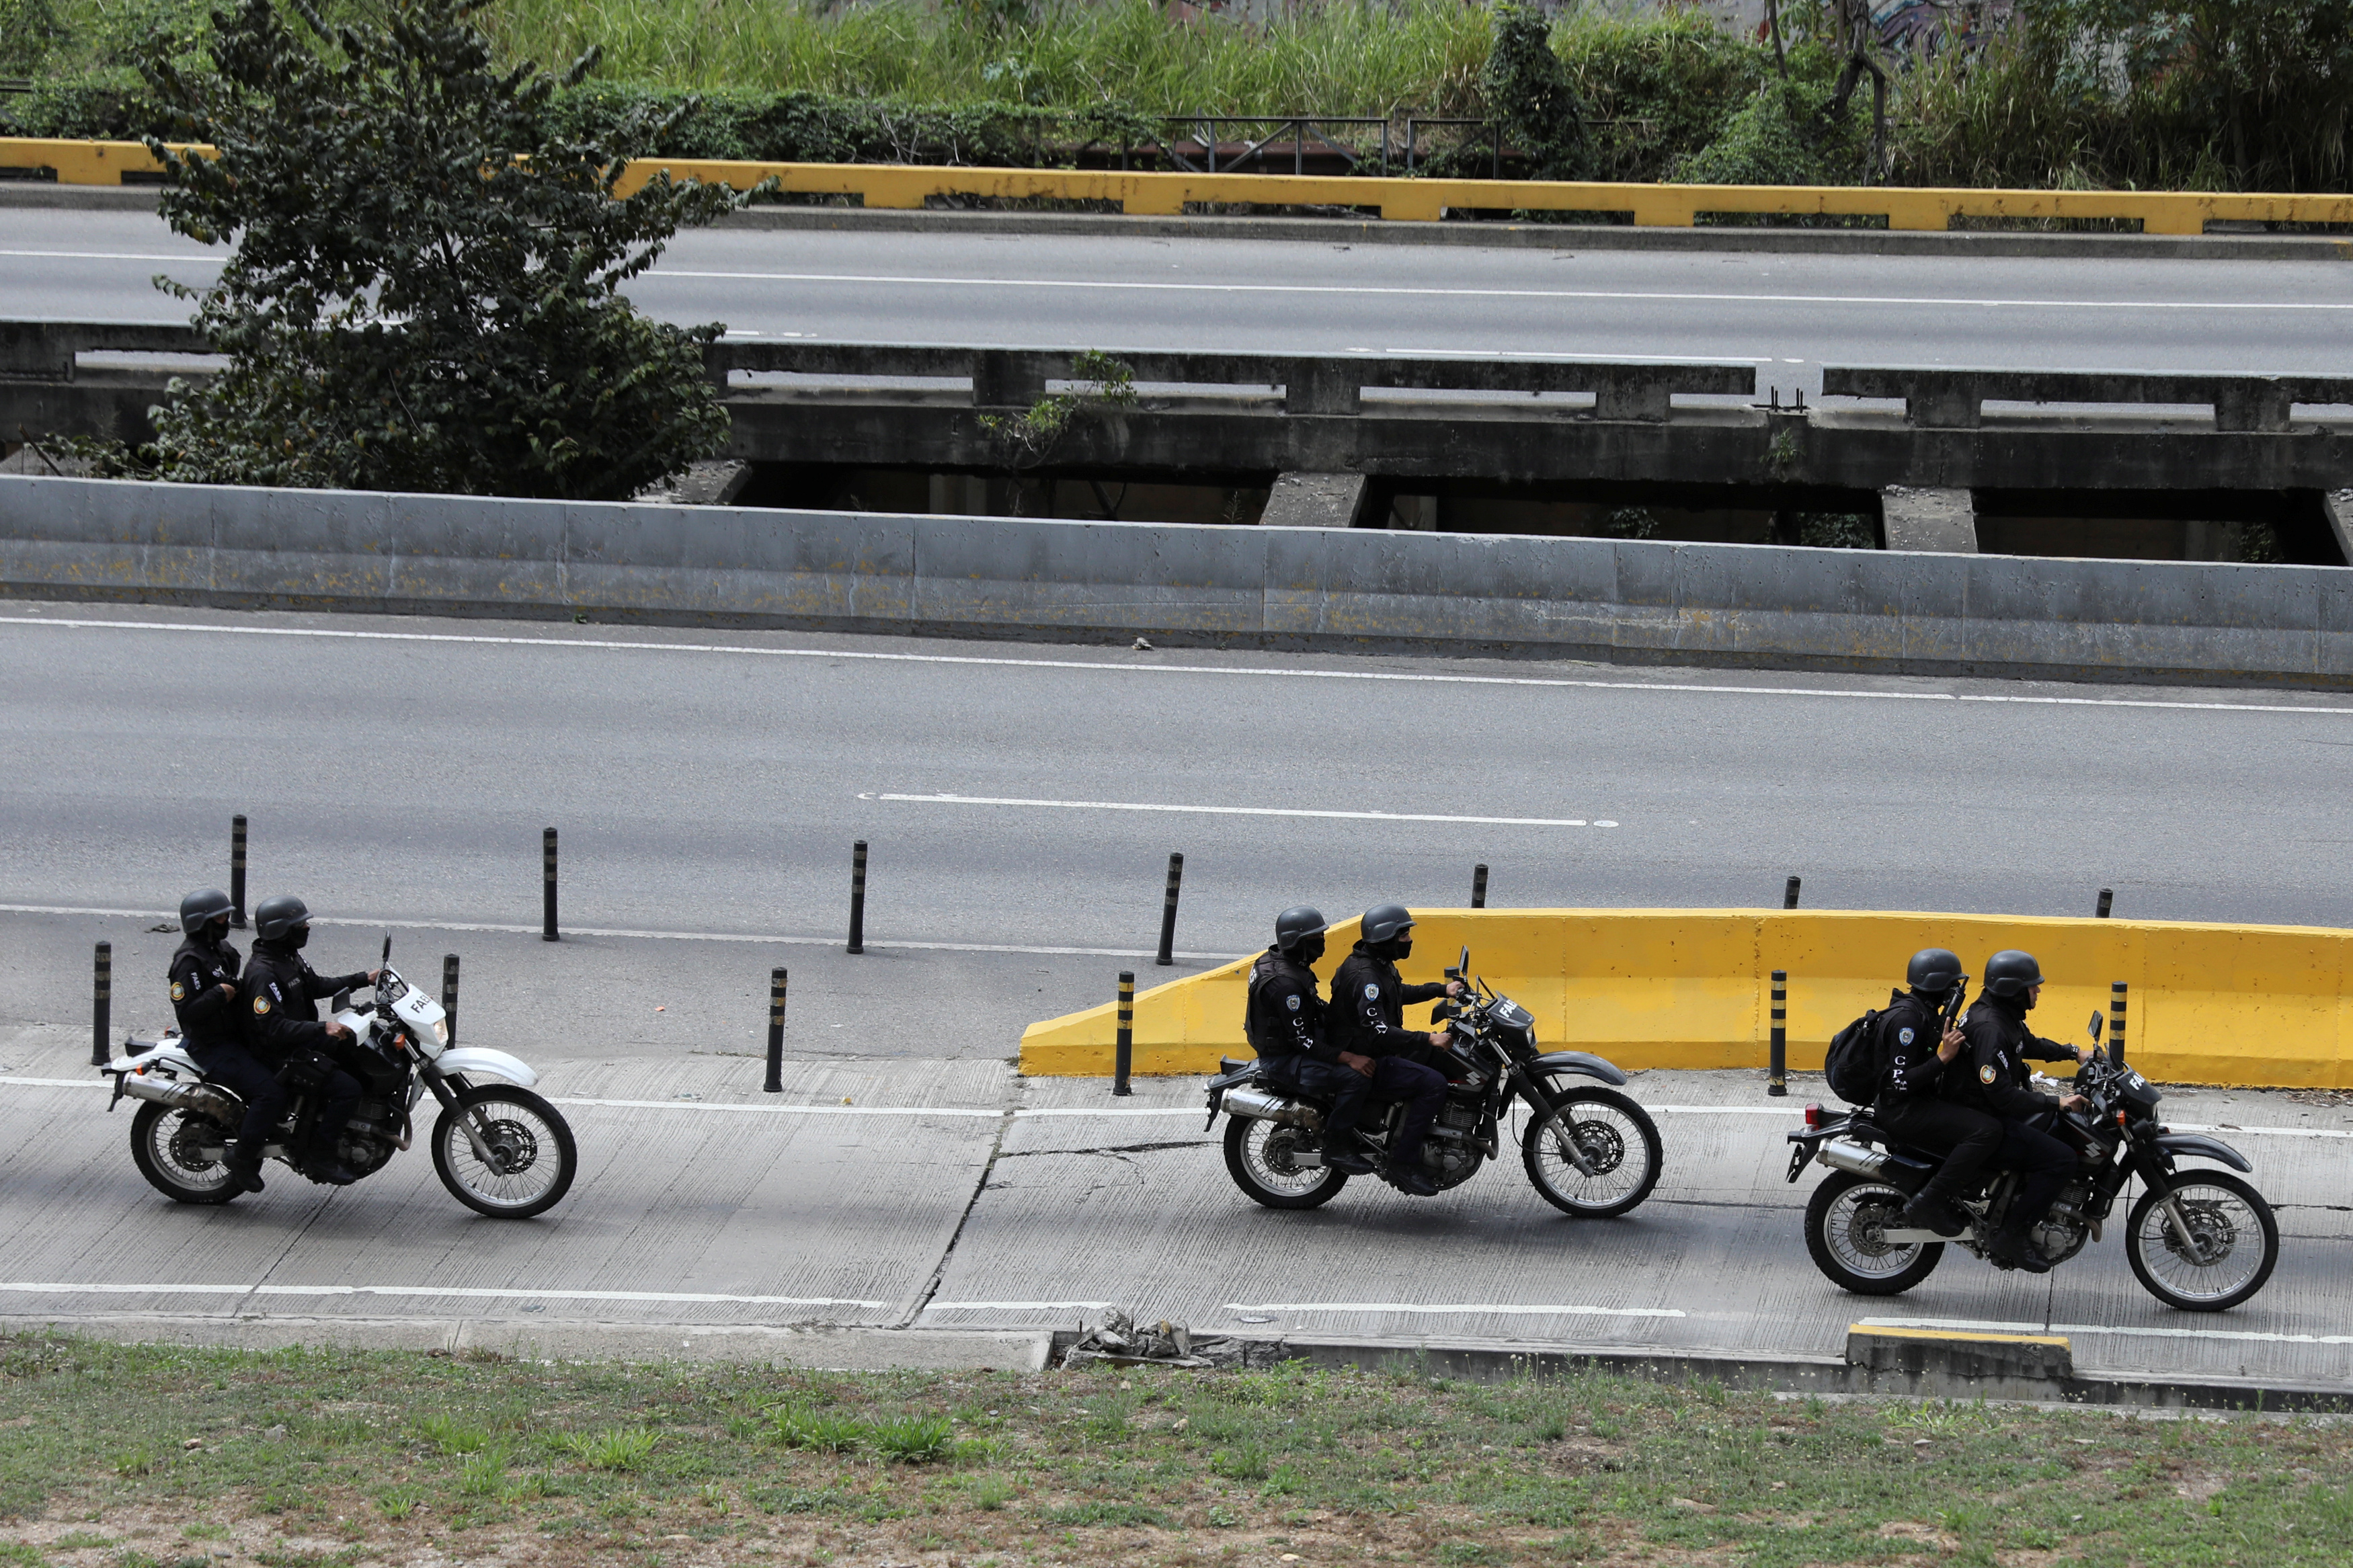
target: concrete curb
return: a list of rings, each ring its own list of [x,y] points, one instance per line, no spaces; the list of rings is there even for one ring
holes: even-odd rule
[[[2013,258],[2353,261],[2353,237],[2292,235],[2169,236],[1790,228],[1714,226],[1688,228],[1457,220],[1432,225],[1345,216],[1166,216],[941,208],[907,210],[762,204],[718,220],[717,227],[779,231],[1099,237],[1626,251]],[[86,186],[0,180],[0,208],[152,210],[161,186]]]
[[[849,1327],[620,1323],[580,1320],[245,1315],[236,1317],[130,1313],[85,1316],[0,1315],[0,1333],[64,1332],[112,1342],[263,1351],[299,1346],[491,1353],[524,1360],[596,1360],[758,1363],[829,1371],[947,1370],[1040,1371],[1048,1363],[1051,1336],[1048,1331]]]

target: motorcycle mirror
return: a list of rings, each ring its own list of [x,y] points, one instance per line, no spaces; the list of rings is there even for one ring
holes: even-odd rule
[[[337,991],[331,1001],[331,1013],[340,1013],[349,1006],[353,992],[349,987]]]
[[[1466,943],[1460,949],[1457,970],[1459,973],[1467,973],[1469,970],[1469,951]]]
[[[2104,1028],[2105,1017],[2101,1012],[2095,1010],[2090,1016],[2089,1032],[2095,1044],[2101,1039]]]
[[[384,937],[380,964],[388,964],[392,943],[391,937],[387,930]]]

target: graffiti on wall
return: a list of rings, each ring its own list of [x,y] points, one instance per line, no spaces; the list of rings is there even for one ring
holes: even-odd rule
[[[1980,47],[2009,21],[2013,6],[2012,0],[1875,0],[1872,9],[1872,26],[1881,47],[1895,56],[1929,56],[1948,46],[1969,50]]]

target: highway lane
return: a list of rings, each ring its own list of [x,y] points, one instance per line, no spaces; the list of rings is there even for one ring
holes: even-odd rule
[[[720,321],[744,334],[872,342],[952,342],[1018,346],[1496,353],[1755,362],[1762,385],[1819,393],[1822,363],[1978,365],[2020,368],[2337,373],[2353,329],[2353,267],[2322,262],[1894,258],[1486,248],[1134,237],[796,232],[730,228],[684,233],[630,292],[649,311],[680,321]],[[202,284],[216,258],[141,213],[13,209],[0,258],[0,315],[167,321],[183,316],[149,281],[158,271]]]
[[[1308,1215],[1261,1210],[1232,1188],[1192,1080],[1151,1080],[1114,1107],[1100,1080],[1016,1080],[997,1063],[797,1064],[782,1097],[762,1096],[752,1062],[570,1062],[543,1081],[578,1132],[583,1173],[572,1194],[543,1220],[512,1225],[475,1218],[439,1189],[421,1145],[352,1190],[331,1192],[271,1167],[268,1193],[221,1210],[179,1208],[146,1187],[127,1156],[128,1114],[108,1117],[69,1031],[0,1030],[0,1224],[13,1243],[0,1279],[0,1315],[69,1323],[81,1315],[475,1321],[522,1332],[560,1322],[1059,1328],[1112,1304],[1207,1330],[1834,1356],[1851,1322],[1870,1317],[2068,1334],[2084,1370],[2188,1377],[2242,1377],[2353,1388],[2353,1352],[2341,1288],[2348,1239],[2339,1158],[2353,1114],[2275,1093],[2177,1094],[2167,1109],[2181,1123],[2229,1124],[2282,1216],[2283,1258],[2263,1292],[2226,1315],[2177,1314],[2147,1297],[2126,1269],[2119,1230],[2047,1279],[2001,1274],[1955,1250],[1926,1283],[1893,1300],[1845,1296],[1820,1277],[1802,1246],[1801,1207],[1820,1173],[1785,1184],[1782,1134],[1796,1101],[1765,1104],[1756,1074],[1642,1074],[1632,1089],[1661,1120],[1666,1170],[1655,1196],[1620,1221],[1569,1221],[1534,1197],[1511,1151],[1457,1191],[1423,1202],[1363,1181]]]
[[[1809,906],[2085,913],[2103,885],[2126,915],[2348,925],[2353,901],[2339,873],[2353,816],[2342,782],[2353,704],[2314,697],[1392,658],[939,643],[884,638],[22,605],[0,606],[0,725],[11,750],[0,787],[0,905],[166,910],[183,888],[219,879],[228,816],[252,817],[256,896],[296,886],[323,915],[536,927],[540,827],[563,831],[565,921],[579,928],[839,939],[850,840],[871,841],[874,941],[1142,952],[1155,939],[1166,854],[1187,855],[1179,947],[1208,955],[1256,949],[1274,910],[1304,899],[1340,913],[1390,897],[1430,906],[1462,902],[1472,862],[1489,863],[1499,906],[1757,906],[1800,873]]]

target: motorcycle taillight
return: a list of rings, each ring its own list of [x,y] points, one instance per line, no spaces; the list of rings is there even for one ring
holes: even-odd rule
[[[1805,1126],[1810,1130],[1819,1129],[1822,1124],[1823,1120],[1822,1108],[1819,1102],[1810,1102],[1805,1107],[1804,1117]]]

